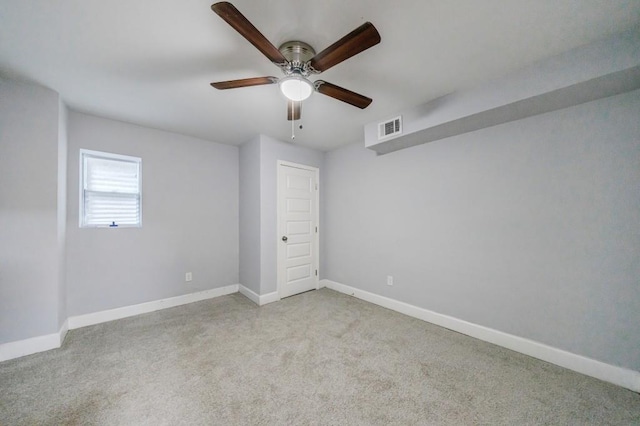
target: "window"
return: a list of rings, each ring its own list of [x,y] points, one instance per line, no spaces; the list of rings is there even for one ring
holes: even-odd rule
[[[141,158],[87,150],[81,149],[80,154],[80,227],[141,227]]]

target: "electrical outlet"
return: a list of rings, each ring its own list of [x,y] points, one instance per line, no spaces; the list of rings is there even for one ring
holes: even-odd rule
[[[191,282],[192,280],[192,272],[189,272],[185,273],[185,282]]]
[[[389,286],[393,286],[393,276],[387,276],[387,285]]]

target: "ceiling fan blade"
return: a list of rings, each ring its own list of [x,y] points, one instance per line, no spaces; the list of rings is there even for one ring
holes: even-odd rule
[[[247,87],[261,85],[273,84],[278,82],[278,78],[271,76],[266,77],[259,77],[227,81],[215,82],[209,83],[215,88],[221,90],[236,88]]]
[[[362,25],[333,44],[312,58],[309,65],[318,72],[322,72],[351,57],[379,43],[381,39],[377,29],[369,21]]]
[[[251,22],[243,15],[229,2],[218,2],[211,6],[212,10],[217,14],[252,44],[259,50],[272,62],[278,64],[287,63],[286,59],[278,49],[261,34]]]
[[[348,103],[361,109],[365,108],[371,104],[372,99],[359,94],[344,88],[335,85],[322,80],[314,81],[314,85],[318,92],[325,95],[339,100]]]
[[[301,117],[301,106],[302,102],[297,102],[289,100],[288,102],[287,109],[287,120],[291,121],[292,119],[295,120],[299,120]]]

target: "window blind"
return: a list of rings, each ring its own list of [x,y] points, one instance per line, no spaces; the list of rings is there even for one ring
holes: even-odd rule
[[[84,152],[83,157],[83,180],[82,197],[83,209],[82,222],[84,226],[108,226],[114,224],[118,226],[139,226],[141,222],[141,211],[140,158],[117,156],[117,158],[108,158],[109,153],[101,156]]]

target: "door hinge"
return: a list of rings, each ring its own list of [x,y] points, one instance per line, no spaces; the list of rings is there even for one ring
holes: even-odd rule
[[[316,225],[315,230],[316,234],[318,232],[318,228]]]
[[[315,273],[316,277],[318,275],[318,271],[316,268]]]

